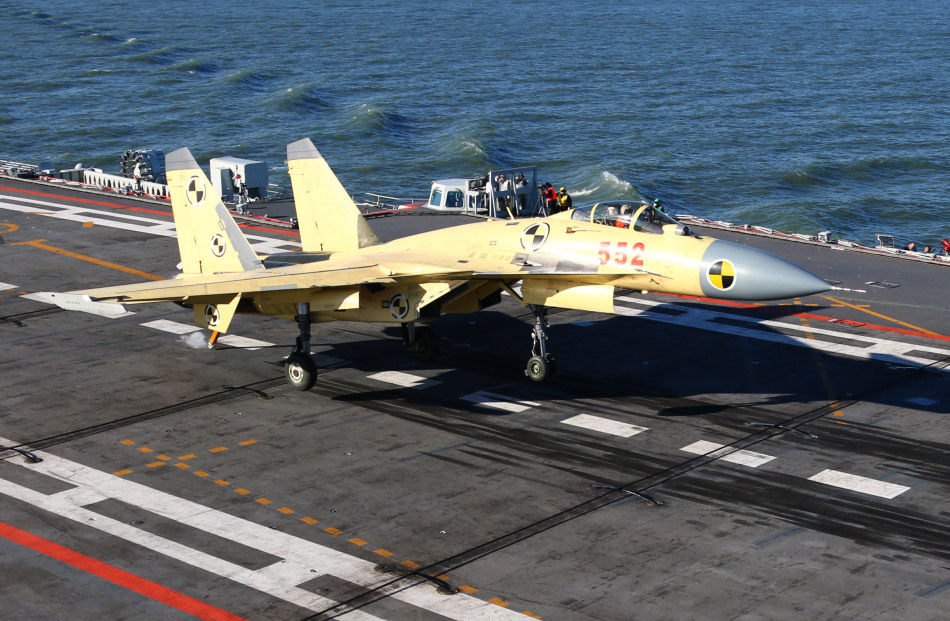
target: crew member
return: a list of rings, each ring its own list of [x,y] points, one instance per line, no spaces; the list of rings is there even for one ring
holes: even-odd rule
[[[559,212],[568,210],[572,208],[572,200],[571,196],[567,193],[566,188],[562,186],[559,191],[557,199],[558,207]]]
[[[947,240],[949,239],[942,239],[941,241],[943,249],[944,254],[946,255],[950,255],[950,241]]]
[[[558,197],[556,192],[550,183],[545,183],[543,189],[542,194],[545,200],[546,211],[549,216],[557,213],[557,209]]]

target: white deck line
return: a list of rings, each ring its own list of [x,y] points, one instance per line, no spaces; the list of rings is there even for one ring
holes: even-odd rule
[[[621,437],[631,437],[648,430],[648,428],[643,427],[587,414],[580,414],[573,417],[560,421],[561,423],[604,433]]]
[[[390,575],[375,573],[375,563],[149,487],[42,451],[32,451],[44,461],[35,464],[24,461],[21,466],[74,485],[85,491],[69,490],[49,496],[0,478],[0,494],[10,496],[57,515],[137,544],[164,555],[316,612],[323,610],[337,602],[297,587],[316,576],[327,574],[367,588],[375,588],[392,579]],[[83,508],[81,504],[102,499],[113,498],[220,537],[284,559],[269,566],[254,571]],[[423,583],[391,594],[392,598],[456,620],[487,619],[491,621],[524,620],[524,615],[463,593],[450,596],[440,595],[430,583]],[[356,609],[344,615],[360,621],[378,621],[380,618]],[[0,437],[0,445],[18,445],[15,441]]]
[[[478,404],[479,405],[516,413],[521,412],[540,405],[539,403],[527,401],[520,401],[493,393],[482,391],[461,397],[462,400]]]
[[[16,285],[5,283],[0,282],[0,291],[13,289],[16,288]]]
[[[30,198],[1,195],[0,200],[0,208],[25,213],[33,213],[41,209],[49,212],[41,215],[54,218],[84,223],[91,222],[95,225],[168,237],[178,237],[172,220],[167,221],[119,211],[115,212],[92,208],[79,204],[62,204]],[[274,254],[300,247],[300,243],[244,233],[246,237],[256,251],[264,255]],[[30,205],[22,205],[17,203],[30,203]]]
[[[274,345],[273,343],[263,341],[241,336],[240,335],[228,334],[220,337],[217,342],[234,347],[243,348],[250,350],[255,350],[264,347],[268,347]]]
[[[195,325],[190,325],[163,319],[148,322],[141,324],[142,326],[174,334],[181,335],[187,334],[201,330],[201,328]]]
[[[767,455],[745,450],[738,450],[728,454],[722,455],[732,450],[723,445],[707,441],[701,440],[680,449],[682,451],[694,454],[703,455],[709,454],[709,456],[728,462],[755,468],[767,463],[775,458],[772,456]]]
[[[681,305],[622,296],[618,296],[614,300],[640,305],[648,308],[638,309],[616,305],[615,309],[617,314],[629,316],[639,316],[654,321],[685,326],[808,348],[865,359],[876,359],[881,361],[919,366],[934,364],[933,359],[910,355],[914,351],[922,351],[944,356],[950,356],[950,350],[898,341],[891,341],[866,335],[830,330],[812,325],[803,325],[772,320],[763,320],[736,314],[703,309],[691,308]],[[850,341],[869,344],[865,347],[825,341],[819,338],[807,338],[807,334],[822,335]],[[683,310],[683,313],[675,316],[650,312],[650,307],[662,306]],[[801,337],[754,329],[752,325],[773,327],[779,329],[803,333]],[[741,322],[749,324],[750,328],[723,323],[716,323],[716,319],[727,319],[731,322]],[[950,373],[950,367],[934,367],[940,371]]]
[[[424,389],[442,383],[440,381],[398,371],[383,371],[366,377],[369,379],[413,389]]]
[[[833,470],[827,469],[809,478],[810,480],[845,489],[889,499],[892,499],[910,489],[910,487],[888,483],[860,476]]]

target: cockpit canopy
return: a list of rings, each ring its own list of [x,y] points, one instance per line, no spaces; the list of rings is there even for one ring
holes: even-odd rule
[[[632,228],[638,232],[662,234],[666,225],[672,225],[676,227],[676,233],[682,235],[690,235],[688,227],[682,226],[673,218],[660,209],[654,206],[633,201],[610,201],[596,204],[590,207],[577,208],[572,214],[572,220],[579,220],[619,228]]]

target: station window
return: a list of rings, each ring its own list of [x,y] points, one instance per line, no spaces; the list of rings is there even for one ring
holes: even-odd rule
[[[442,195],[442,190],[439,186],[435,188],[433,188],[431,196],[429,201],[429,205],[436,207],[441,207]]]

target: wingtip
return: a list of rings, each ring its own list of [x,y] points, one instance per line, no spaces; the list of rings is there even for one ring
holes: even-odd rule
[[[288,161],[303,159],[317,159],[322,157],[310,138],[304,138],[287,145],[287,157]]]

